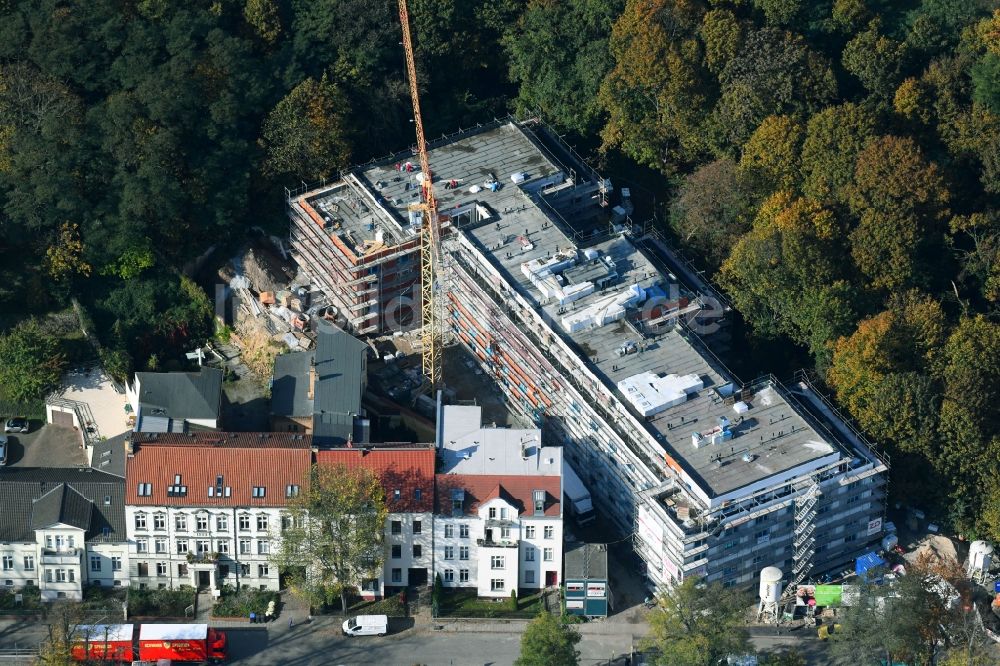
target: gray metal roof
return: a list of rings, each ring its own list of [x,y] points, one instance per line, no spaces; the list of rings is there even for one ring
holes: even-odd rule
[[[221,369],[202,367],[199,372],[186,372],[156,373],[146,372],[136,373],[139,383],[139,402],[145,416],[163,416],[175,419],[218,419],[220,414],[223,373]]]
[[[364,356],[367,352],[367,345],[344,331],[322,321],[317,331],[316,364],[316,381],[314,407],[316,413],[342,413],[359,414],[361,402],[361,376]]]
[[[86,530],[85,537],[88,542],[122,543],[126,541],[124,498],[124,479],[89,468],[13,468],[0,469],[0,538],[0,542],[35,542],[34,529],[59,522],[74,525]]]
[[[91,465],[96,470],[124,478],[125,474],[126,451],[125,447],[132,433],[126,432],[112,438],[96,442],[93,449]]]
[[[578,543],[567,545],[564,556],[564,570],[563,575],[564,579],[600,579],[607,580],[608,576],[607,551],[607,546],[603,544]]]
[[[288,352],[275,357],[271,394],[271,411],[273,415],[291,417],[312,417],[314,401],[308,397],[309,370],[315,357],[315,351]]]

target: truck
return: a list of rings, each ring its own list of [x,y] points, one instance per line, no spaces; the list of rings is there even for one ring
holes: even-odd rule
[[[596,516],[592,502],[591,495],[571,466],[564,461],[563,470],[563,491],[566,501],[566,507],[569,513],[575,520],[578,525],[584,525],[594,520]]]
[[[227,639],[225,634],[204,624],[140,624],[137,632],[132,624],[112,625],[86,625],[76,628],[71,654],[74,660],[81,661],[99,659],[121,662],[137,661],[155,663],[165,659],[168,663],[219,663],[226,660],[227,652]]]

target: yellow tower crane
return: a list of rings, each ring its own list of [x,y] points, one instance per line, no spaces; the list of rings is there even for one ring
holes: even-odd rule
[[[406,0],[398,0],[399,12],[411,98],[414,116],[413,120],[416,130],[417,148],[422,174],[422,203],[412,206],[422,211],[421,248],[421,317],[422,371],[433,392],[443,384],[442,375],[443,319],[436,282],[440,277],[440,243],[441,231],[424,133],[420,108],[415,61]]]

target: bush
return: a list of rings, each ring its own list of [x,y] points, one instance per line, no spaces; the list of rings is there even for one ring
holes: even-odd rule
[[[0,611],[11,610],[37,610],[42,608],[39,588],[35,586],[31,586],[22,588],[14,592],[0,591]],[[22,604],[17,605],[15,601],[15,594],[23,594]]]
[[[510,611],[518,611],[518,603],[517,590],[515,589],[511,591],[509,607]]]
[[[164,589],[146,590],[130,587],[127,595],[129,614],[133,616],[176,617],[184,617],[186,608],[194,603],[195,595],[193,588],[184,585],[181,589],[177,590]]]
[[[244,587],[237,591],[227,585],[222,591],[222,595],[213,608],[212,613],[213,617],[248,617],[252,611],[259,617],[263,617],[271,601],[275,601],[275,612],[277,613],[280,602],[280,593],[271,591],[256,590],[248,587]]]

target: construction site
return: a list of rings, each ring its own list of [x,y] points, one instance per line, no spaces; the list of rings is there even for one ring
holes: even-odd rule
[[[428,153],[440,214],[440,260],[433,294],[445,314],[441,344],[464,346],[501,390],[511,411],[542,428],[549,443],[565,446],[565,456],[595,496],[597,506],[623,536],[632,535],[651,588],[698,575],[730,585],[748,585],[766,565],[782,569],[789,594],[807,577],[844,567],[882,538],[888,459],[853,429],[803,375],[786,386],[770,375],[744,384],[713,353],[728,346],[725,300],[702,282],[648,225],[632,221],[629,195],[589,168],[539,122],[506,119],[430,143]],[[347,173],[339,182],[289,195],[291,252],[319,295],[338,309],[337,320],[358,336],[407,337],[419,353],[420,310],[420,204],[426,177],[409,151]]]

